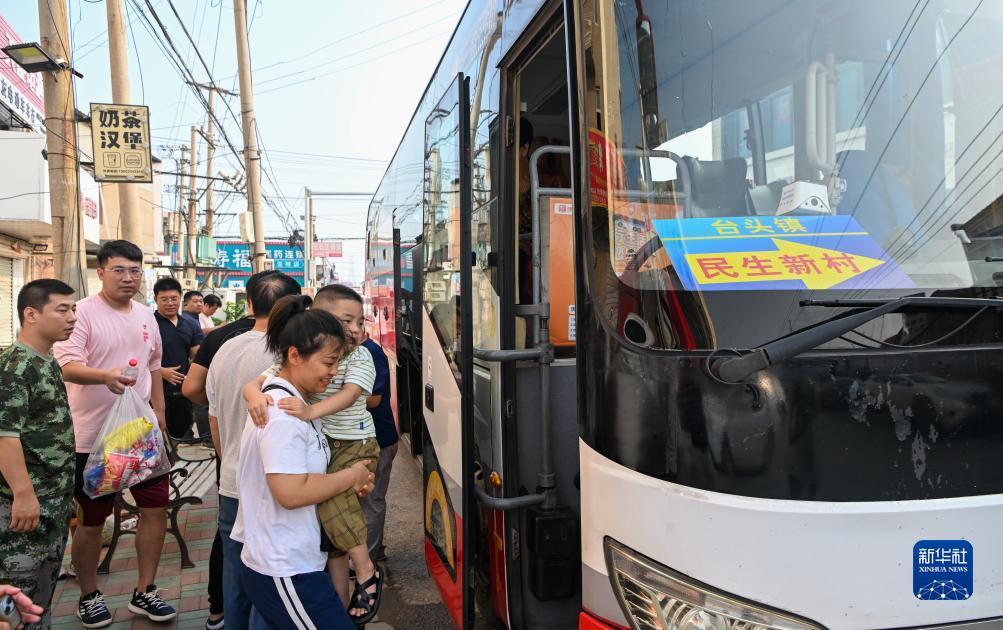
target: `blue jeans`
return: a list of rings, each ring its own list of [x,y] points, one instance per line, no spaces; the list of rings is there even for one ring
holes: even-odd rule
[[[240,584],[243,567],[240,557],[243,545],[230,537],[234,524],[239,504],[237,499],[219,495],[218,524],[219,532],[223,545],[223,589],[224,611],[227,630],[249,630],[252,607],[251,600]]]

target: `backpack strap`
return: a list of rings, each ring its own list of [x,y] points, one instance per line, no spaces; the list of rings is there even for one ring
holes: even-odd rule
[[[288,388],[281,384],[275,383],[270,383],[261,389],[262,393],[274,390],[281,390],[286,392],[291,396],[295,396],[297,395],[288,389]]]

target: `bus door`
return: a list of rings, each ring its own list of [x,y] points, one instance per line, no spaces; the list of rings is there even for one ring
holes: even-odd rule
[[[472,409],[473,399],[471,317],[469,298],[471,290],[469,107],[469,81],[460,73],[426,119],[424,166],[423,286],[423,326],[421,343],[424,431],[423,449],[425,556],[431,574],[442,594],[445,605],[460,628],[474,628],[474,598],[468,593],[473,587],[470,577],[473,540],[477,527],[472,507],[473,452]]]
[[[577,474],[578,470],[578,435],[574,341],[575,327],[573,209],[570,185],[570,141],[565,40],[559,14],[554,10],[525,33],[526,42],[503,63],[505,101],[505,146],[506,192],[494,210],[504,247],[497,259],[502,268],[500,310],[487,317],[495,296],[475,263],[473,272],[474,290],[467,301],[475,317],[474,328],[476,453],[476,482],[472,484],[491,545],[490,574],[496,615],[513,628],[576,628],[580,601]],[[502,380],[488,388],[478,373]],[[485,323],[497,315],[499,336],[491,336],[494,326]],[[492,434],[490,458],[481,432]]]
[[[394,230],[394,285],[396,289],[394,294],[395,332],[397,361],[395,371],[398,427],[401,435],[409,435],[407,442],[411,456],[420,455],[423,443],[422,418],[423,407],[421,346],[422,316],[422,235],[408,242],[402,242],[399,228]]]

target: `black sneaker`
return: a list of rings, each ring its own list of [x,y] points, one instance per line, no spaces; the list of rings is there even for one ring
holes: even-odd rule
[[[102,628],[112,624],[113,618],[108,609],[103,595],[100,591],[96,591],[79,599],[77,614],[84,628]]]
[[[205,625],[205,630],[223,630],[225,627],[225,618],[221,617],[220,619],[214,621],[210,619],[207,619]]]
[[[128,605],[128,609],[135,614],[144,615],[153,621],[158,622],[167,621],[173,619],[177,616],[176,610],[165,602],[159,595],[159,590],[152,584],[147,587],[146,592],[142,593],[135,590],[132,599]]]

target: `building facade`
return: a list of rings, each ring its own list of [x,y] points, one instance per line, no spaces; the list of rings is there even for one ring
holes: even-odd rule
[[[27,73],[11,60],[0,57],[0,348],[10,345],[17,332],[16,296],[23,284],[37,278],[54,277],[52,240],[53,236],[44,119],[44,105],[41,75]],[[78,200],[88,257],[88,292],[96,291],[95,254],[102,241],[120,238],[117,184],[100,184],[94,180],[90,144],[90,118],[77,110],[77,143],[80,168]],[[163,220],[160,208],[160,179],[155,175],[153,184],[130,184],[140,188],[140,210],[142,234],[139,244],[149,261],[163,252]],[[23,42],[12,26],[0,15],[0,47]]]

